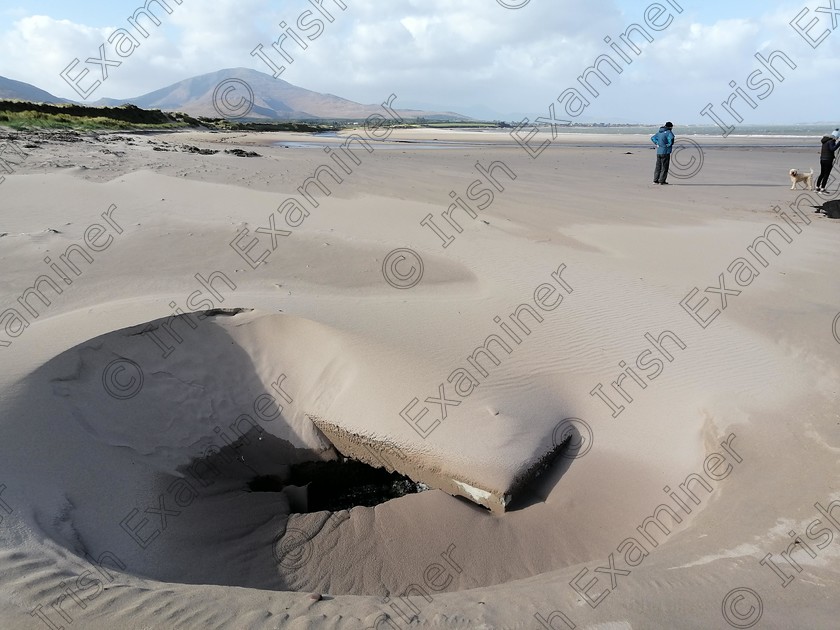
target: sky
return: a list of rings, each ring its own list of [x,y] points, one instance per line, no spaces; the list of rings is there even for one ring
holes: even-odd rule
[[[548,118],[553,103],[556,120],[696,123],[748,125],[826,122],[840,126],[840,112],[833,94],[840,69],[840,0],[791,1],[783,0],[663,0],[656,2],[610,0],[342,0],[305,0],[179,0],[165,0],[172,13],[151,2],[161,26],[141,19],[147,33],[141,34],[127,21],[147,0],[5,0],[0,11],[0,76],[30,83],[60,97],[79,101],[138,96],[190,77],[226,68],[247,67],[270,73],[282,67],[280,78],[298,86],[364,103],[379,103],[394,93],[396,107],[453,111],[480,118],[519,121],[523,116]],[[289,35],[282,46],[292,61],[284,61],[271,46],[284,32],[283,21],[306,46],[305,50]],[[634,23],[645,29],[648,39],[633,30],[634,50],[620,39]],[[587,86],[578,80],[597,61],[609,86],[590,73]],[[108,40],[120,28],[135,39],[122,38],[122,57]],[[772,68],[764,67],[756,57],[757,52],[767,59],[777,52]],[[100,45],[113,65],[86,61],[101,56]],[[270,62],[251,54],[259,44]],[[78,73],[87,69],[89,74],[71,85]],[[574,102],[572,88],[586,100]],[[617,53],[604,38],[622,49]]]

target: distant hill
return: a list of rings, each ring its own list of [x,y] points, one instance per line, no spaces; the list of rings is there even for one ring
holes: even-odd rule
[[[70,102],[65,99],[59,98],[30,84],[0,76],[0,99],[9,100],[19,100],[21,101],[51,103],[52,104]]]
[[[214,91],[223,81],[233,79],[245,82],[253,92],[253,107],[247,115],[248,119],[271,119],[275,120],[304,119],[363,119],[374,113],[383,113],[380,105],[365,105],[330,94],[320,93],[301,88],[267,74],[247,68],[236,68],[223,70],[186,79],[161,89],[131,99],[100,99],[95,105],[112,106],[130,103],[142,108],[184,112],[193,116],[220,117],[214,106]],[[431,120],[446,120],[467,121],[468,117],[452,112],[435,112],[397,109],[401,116],[408,118],[422,117]],[[235,103],[240,97],[249,95],[243,88],[231,94],[230,101]]]

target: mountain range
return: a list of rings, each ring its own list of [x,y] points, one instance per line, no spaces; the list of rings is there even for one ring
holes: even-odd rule
[[[380,105],[362,104],[330,94],[319,93],[299,87],[261,72],[246,68],[231,68],[189,78],[157,90],[130,99],[115,99],[103,98],[92,104],[98,106],[117,106],[130,103],[142,108],[181,112],[194,116],[220,117],[225,116],[269,120],[344,119],[363,119],[374,113],[383,113]],[[19,100],[50,103],[71,103],[29,84],[0,77],[0,99]],[[465,121],[471,118],[452,112],[397,109],[400,116],[410,119],[422,117],[431,120]],[[251,106],[244,105],[242,110],[232,110],[243,98],[251,102]],[[224,93],[229,89],[230,93],[225,98]]]
[[[0,76],[0,99],[11,100],[19,100],[33,102],[40,102],[53,104],[62,103],[69,103],[70,101],[59,98],[30,84]]]

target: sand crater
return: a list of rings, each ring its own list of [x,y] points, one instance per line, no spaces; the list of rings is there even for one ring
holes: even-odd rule
[[[341,456],[314,423],[353,381],[358,371],[350,342],[339,332],[310,321],[282,315],[235,311],[209,313],[195,330],[180,318],[159,320],[108,333],[71,348],[47,363],[28,379],[34,398],[50,392],[43,409],[90,467],[82,474],[74,470],[58,483],[53,504],[36,508],[36,524],[50,539],[80,558],[107,558],[115,570],[163,582],[222,585],[277,590],[386,596],[416,581],[409,568],[431,562],[424,557],[448,553],[453,562],[464,562],[466,555],[498,544],[511,549],[532,521],[494,515],[479,506],[437,490],[396,497],[376,506],[329,511],[308,504],[309,496],[289,476],[303,462],[340,460]],[[535,575],[564,564],[563,557],[529,549],[512,562],[507,553],[478,559],[485,567],[471,575],[454,575],[446,590],[453,591]],[[540,506],[572,461],[561,458],[522,501],[522,506]],[[170,352],[164,352],[150,335],[177,334],[182,341]],[[250,486],[256,478],[282,480],[280,491],[256,492]],[[432,470],[435,464],[419,451],[417,460]],[[77,451],[65,461],[79,462]]]

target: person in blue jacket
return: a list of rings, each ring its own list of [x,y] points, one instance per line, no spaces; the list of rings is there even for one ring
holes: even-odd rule
[[[651,141],[656,145],[656,163],[653,184],[668,185],[667,178],[669,170],[671,154],[675,139],[674,135],[672,132],[673,124],[667,121],[664,126],[660,127],[659,131],[651,137]]]

